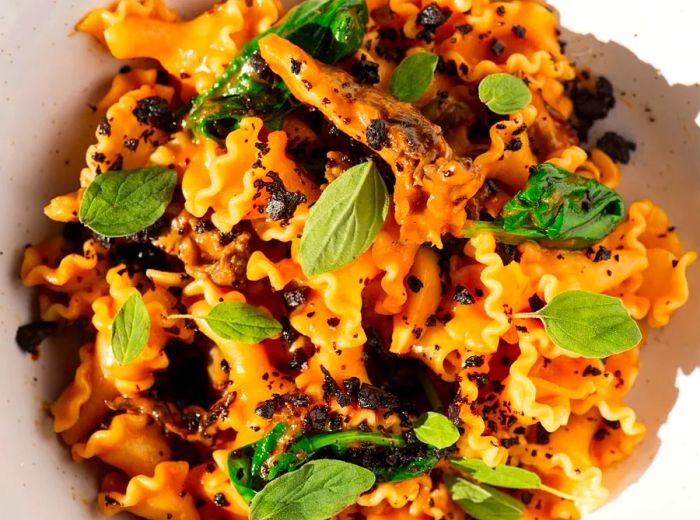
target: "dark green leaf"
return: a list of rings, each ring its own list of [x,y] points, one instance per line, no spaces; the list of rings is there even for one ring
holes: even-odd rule
[[[138,293],[134,293],[126,299],[113,320],[111,341],[113,354],[116,360],[122,365],[126,365],[133,361],[143,350],[147,342],[150,329],[150,318],[146,307]]]
[[[529,104],[532,98],[530,90],[524,81],[517,77],[507,73],[497,73],[488,75],[479,82],[478,92],[479,98],[493,113],[504,115],[510,114],[520,110]]]
[[[335,460],[322,459],[307,463],[298,470],[285,474],[269,483],[255,497],[251,503],[250,520],[324,520],[341,511],[351,504],[355,503],[361,494],[371,488],[375,481],[375,476],[371,471],[349,463]]]
[[[623,352],[634,347],[641,341],[642,335],[637,323],[630,316],[619,298],[585,291],[574,290],[563,292],[554,297],[545,307],[534,313],[519,313],[515,317],[538,318],[542,321],[548,334],[554,343],[559,347],[587,358],[602,358]]]
[[[444,449],[456,443],[459,438],[459,431],[455,425],[449,418],[442,414],[430,411],[421,416],[417,421],[414,430],[417,438],[422,442],[440,449]]]
[[[79,218],[82,223],[97,233],[109,237],[119,237],[129,235],[140,231],[154,223],[162,216],[171,200],[177,181],[177,174],[172,170],[155,166],[150,166],[135,170],[107,172],[97,176],[84,192],[79,211]]]
[[[418,101],[431,84],[438,61],[438,56],[429,52],[418,52],[406,57],[396,68],[392,74],[388,88],[390,94],[401,101],[412,103]]]
[[[246,503],[250,503],[257,492],[250,488],[251,482],[251,463],[250,458],[243,454],[232,451],[229,455],[227,464],[228,468],[229,477],[233,486]]]
[[[473,483],[461,478],[447,477],[446,481],[452,497],[459,506],[468,514],[476,520],[519,520],[522,516],[525,508],[523,503],[513,497],[490,486]]]
[[[372,160],[350,168],[338,178],[328,185],[310,211],[299,246],[299,259],[304,273],[308,276],[335,270],[344,266],[356,259],[370,247],[385,220],[389,204],[389,197],[383,180]]]
[[[570,173],[549,163],[539,165],[529,179],[525,188],[505,204],[499,217],[492,222],[473,222],[464,229],[464,236],[472,237],[481,232],[493,232],[499,241],[510,244],[516,244],[528,240],[534,240],[544,247],[553,247],[565,249],[578,249],[589,246],[605,237],[617,226],[624,216],[624,203],[616,192],[594,180]]]
[[[280,122],[282,117],[297,105],[284,83],[270,74],[264,72],[264,64],[259,57],[259,40],[267,34],[276,34],[299,46],[315,58],[325,63],[332,64],[354,53],[362,43],[368,12],[364,0],[307,0],[292,8],[276,25],[245,43],[238,54],[231,62],[224,73],[211,88],[196,99],[187,120],[187,126],[197,134],[222,140],[228,132],[237,127],[243,117],[254,115],[263,118],[268,125]],[[263,70],[262,76],[257,71]]]
[[[217,335],[224,339],[250,343],[256,343],[279,334],[282,330],[282,325],[259,308],[249,304],[237,301],[229,301],[220,303],[213,307],[207,315],[193,317],[205,321]]]
[[[488,484],[499,487],[519,489],[535,489],[540,488],[541,484],[540,477],[535,473],[518,467],[502,464],[492,468],[480,459],[450,459],[450,464],[461,471],[482,483]]]

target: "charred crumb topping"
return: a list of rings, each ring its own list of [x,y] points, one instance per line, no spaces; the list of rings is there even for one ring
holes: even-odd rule
[[[355,62],[351,67],[351,74],[357,79],[360,84],[374,85],[380,83],[379,68],[378,63],[369,60],[365,54],[362,54],[360,60]]]
[[[177,126],[174,115],[167,102],[164,98],[157,96],[151,96],[139,100],[132,112],[135,117],[141,124],[151,126],[165,132],[171,133],[175,131]]]
[[[444,24],[448,20],[453,12],[448,8],[441,8],[435,1],[420,10],[416,18],[416,24],[422,28],[416,35],[417,39],[430,43],[433,39],[438,28]]]
[[[285,221],[290,219],[294,216],[297,206],[307,201],[306,196],[300,191],[293,192],[287,191],[282,180],[279,175],[273,171],[269,171],[266,176],[272,180],[268,182],[261,179],[256,180],[253,185],[257,188],[266,190],[270,195],[269,199],[265,207],[258,207],[260,213],[265,211],[272,220],[277,221],[281,220]]]
[[[631,152],[636,150],[636,143],[623,137],[616,133],[611,131],[608,131],[597,141],[596,146],[617,162],[624,164],[628,164],[630,160]]]

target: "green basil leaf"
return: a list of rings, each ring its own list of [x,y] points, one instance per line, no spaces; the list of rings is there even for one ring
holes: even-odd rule
[[[417,438],[422,442],[440,449],[446,448],[456,443],[460,435],[459,431],[455,425],[449,418],[442,414],[430,411],[421,416],[417,421],[414,430]]]
[[[341,511],[350,505],[355,503],[361,494],[371,488],[376,479],[372,472],[359,466],[338,460],[320,459],[306,464],[299,469],[283,475],[266,485],[251,501],[250,520],[324,520]]]
[[[140,231],[154,223],[162,216],[171,200],[177,181],[177,174],[172,170],[155,166],[150,166],[134,170],[106,172],[97,176],[84,192],[79,211],[79,218],[82,223],[97,233],[109,237],[119,237],[129,235]]]
[[[438,56],[429,52],[417,52],[403,59],[393,72],[389,82],[388,89],[390,94],[401,101],[412,103],[418,101],[431,84],[438,61]]]
[[[227,467],[230,479],[233,486],[245,502],[249,504],[254,497],[256,493],[251,487],[251,462],[249,457],[233,450],[229,455],[227,463]]]
[[[540,246],[567,249],[579,249],[590,245],[605,237],[617,226],[624,216],[624,204],[622,198],[613,190],[594,180],[573,174],[550,163],[543,163],[538,166],[528,180],[526,187],[505,204],[499,216],[492,222],[471,222],[463,231],[463,236],[472,237],[481,232],[492,232],[501,243],[517,244],[527,240],[536,240]]]
[[[373,162],[369,161],[349,169],[328,185],[310,211],[299,246],[299,260],[304,273],[309,276],[335,270],[348,264],[365,252],[371,245],[383,224],[387,214],[389,203],[389,198],[385,184]]]
[[[150,329],[150,315],[139,293],[134,293],[126,299],[113,320],[111,341],[113,356],[122,365],[126,365],[133,361],[143,350],[147,342]]]
[[[519,111],[530,103],[532,98],[531,92],[525,82],[521,79],[511,74],[505,73],[495,73],[487,76],[480,81],[478,88],[478,94],[479,98],[492,112],[502,115],[507,115]]]
[[[461,478],[447,477],[446,482],[453,499],[465,512],[476,520],[519,520],[522,516],[525,509],[524,504],[515,498],[492,487],[484,484],[482,485],[473,483]],[[482,491],[476,491],[476,487],[480,487]],[[485,498],[485,494],[490,495]]]
[[[256,343],[279,334],[282,330],[282,325],[259,308],[249,304],[238,301],[226,301],[218,304],[211,309],[207,315],[192,317],[205,321],[217,335],[224,339],[250,343]]]
[[[542,320],[546,331],[554,343],[559,347],[587,358],[602,358],[623,352],[636,346],[642,340],[642,334],[637,324],[627,311],[619,298],[580,290],[564,291],[554,297],[546,306],[534,313],[519,313],[515,317],[537,318]]]
[[[450,459],[450,464],[454,467],[482,483],[488,484],[499,487],[518,489],[539,489],[542,483],[539,476],[535,473],[518,467],[502,464],[492,468],[480,459]]]

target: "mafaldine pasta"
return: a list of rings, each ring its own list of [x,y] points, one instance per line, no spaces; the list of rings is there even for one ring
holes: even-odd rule
[[[652,200],[623,201],[616,189],[635,144],[613,132],[588,145],[588,129],[616,104],[609,80],[577,69],[564,52],[554,11],[537,0],[307,0],[285,13],[277,0],[227,0],[186,21],[160,0],[124,0],[89,13],[76,25],[118,59],[149,58],[121,68],[97,107],[99,122],[75,191],[52,199],[43,211],[64,226],[62,235],[26,248],[21,266],[22,283],[38,291],[39,319],[18,330],[19,345],[31,352],[49,334],[77,326],[83,333],[73,380],[50,407],[55,429],[78,463],[98,458],[105,467],[96,502],[105,516],[128,512],[145,519],[215,520],[224,519],[572,519],[603,505],[607,497],[602,470],[631,455],[646,431],[624,399],[637,377],[644,330],[665,325],[688,298],[686,271],[697,255],[684,250],[669,218]]]

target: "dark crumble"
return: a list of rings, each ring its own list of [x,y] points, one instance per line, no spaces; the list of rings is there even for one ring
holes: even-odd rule
[[[231,504],[222,492],[219,492],[214,495],[213,500],[214,504],[219,507],[227,507]]]
[[[347,406],[351,404],[351,397],[345,392],[344,392],[333,378],[329,371],[322,365],[320,367],[324,376],[324,381],[322,385],[324,393],[324,399],[328,400],[331,397],[335,397],[339,406]]]
[[[275,221],[288,220],[293,217],[298,205],[307,201],[306,196],[299,191],[294,192],[290,192],[286,190],[283,182],[277,173],[273,171],[269,171],[266,176],[272,180],[268,182],[258,178],[253,185],[258,189],[264,189],[271,195],[265,207],[258,207],[260,214],[265,210],[268,214],[269,218]]]
[[[157,96],[151,96],[139,100],[132,113],[141,124],[148,125],[168,133],[174,132],[177,126],[175,118],[167,102],[164,98]]]
[[[461,285],[456,285],[454,293],[453,300],[459,304],[466,305],[474,304],[475,300],[467,288]]]
[[[613,87],[611,83],[607,78],[600,76],[596,81],[594,89],[590,90],[582,87],[579,83],[575,83],[571,92],[571,97],[574,107],[574,112],[576,119],[573,124],[581,141],[587,141],[588,136],[588,132],[595,121],[606,117],[611,109],[615,106],[615,100]]]
[[[503,5],[499,5],[496,9],[496,14],[501,17],[505,15],[505,8]]]
[[[464,35],[468,34],[473,31],[473,26],[470,24],[466,23],[466,24],[457,25],[455,28],[459,33]]]
[[[326,320],[326,322],[328,326],[333,328],[337,327],[340,323],[340,318],[336,317],[331,317]]]
[[[438,28],[444,24],[448,20],[453,12],[448,8],[441,8],[436,2],[432,2],[421,10],[416,17],[416,24],[423,28],[417,33],[416,38],[427,43],[432,42]]]
[[[521,149],[522,147],[522,142],[520,138],[512,138],[505,146],[505,150],[510,151],[517,151]]]
[[[106,160],[106,156],[104,153],[100,152],[95,152],[92,156],[93,160],[100,163],[104,163]]]
[[[587,365],[583,371],[582,374],[583,377],[592,376],[598,376],[602,374],[601,370],[591,365]]]
[[[134,138],[126,138],[123,142],[125,148],[131,151],[136,151],[138,147],[139,143],[139,140]]]
[[[537,295],[536,293],[531,296],[528,299],[529,304],[532,312],[536,312],[543,308],[545,306],[545,302],[540,298],[538,294]]]
[[[276,400],[273,398],[265,401],[258,405],[255,409],[255,413],[261,417],[268,420],[272,418],[276,410]]]
[[[307,298],[307,287],[297,287],[299,288],[287,289],[283,290],[281,293],[283,299],[286,307],[289,309],[293,309],[305,303]]]
[[[262,56],[259,50],[254,51],[249,60],[250,65],[256,74],[259,80],[264,83],[272,83],[276,78],[276,76]]]
[[[527,505],[531,502],[534,497],[534,493],[527,491],[522,491],[520,495],[520,498],[522,502],[526,505]]]
[[[380,150],[389,145],[388,128],[386,121],[383,119],[372,119],[369,124],[366,131],[366,135],[367,141],[370,147],[375,150]]]
[[[596,252],[593,262],[597,262],[610,260],[611,256],[611,251],[603,246],[599,246],[598,250]]]
[[[495,38],[491,40],[489,47],[491,51],[496,57],[500,57],[503,53],[505,50],[505,45],[499,40]]]
[[[34,355],[38,354],[38,347],[40,343],[54,333],[58,327],[57,322],[40,321],[36,321],[21,326],[16,330],[15,340],[20,349],[26,352]]]
[[[360,84],[374,85],[380,83],[379,67],[378,63],[368,60],[365,54],[362,54],[360,60],[355,62],[351,67],[351,74],[357,79]]]
[[[291,73],[296,75],[300,73],[302,63],[299,61],[293,58],[291,58],[291,62],[290,69]]]
[[[111,136],[111,125],[106,116],[103,116],[100,121],[97,131],[99,135]]]
[[[108,169],[108,171],[119,171],[123,169],[123,155],[121,154],[117,154],[112,163]]]
[[[526,33],[526,28],[518,24],[514,24],[512,28],[512,31],[514,35],[518,38],[524,38]]]
[[[597,141],[596,146],[617,162],[623,164],[629,164],[631,152],[636,150],[636,143],[621,136],[614,132],[608,131]]]
[[[361,408],[374,409],[384,408],[391,409],[397,408],[399,405],[399,400],[397,396],[378,387],[367,383],[362,383],[358,392],[357,397],[358,404]]]
[[[499,242],[498,241],[495,252],[498,254],[502,261],[504,266],[509,265],[512,261],[519,262],[520,258],[520,253],[516,246]]]
[[[504,438],[500,440],[501,445],[505,448],[507,448],[507,449],[520,444],[520,440],[519,437],[514,437],[510,438]]]
[[[328,418],[329,408],[324,405],[317,405],[312,408],[304,419],[303,424],[304,433],[307,435],[325,430],[327,418]]]
[[[537,422],[534,443],[540,445],[544,445],[549,444],[550,440],[550,433],[539,423]]]
[[[471,355],[465,360],[463,364],[463,368],[467,368],[480,367],[484,365],[485,361],[485,357],[482,355]]]
[[[417,277],[413,275],[409,275],[406,281],[408,287],[413,293],[417,293],[423,288],[423,284],[421,280]]]

